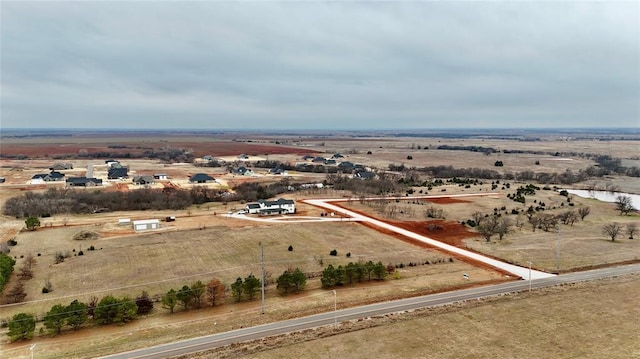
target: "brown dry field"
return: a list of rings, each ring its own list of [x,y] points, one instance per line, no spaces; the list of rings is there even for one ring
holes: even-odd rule
[[[34,278],[27,284],[29,305],[2,308],[2,317],[6,318],[15,311],[28,311],[41,315],[59,300],[63,303],[93,295],[113,294],[135,296],[145,289],[154,294],[200,279],[204,281],[214,276],[232,281],[235,277],[259,272],[259,241],[265,243],[266,257],[279,261],[268,269],[273,278],[290,265],[303,266],[308,272],[321,270],[314,257],[323,256],[325,264],[329,263],[328,252],[335,247],[341,254],[351,251],[353,261],[358,258],[396,262],[419,261],[449,255],[418,247],[358,224],[263,224],[233,220],[213,215],[241,208],[241,204],[199,206],[183,211],[133,212],[78,216],[55,216],[42,222],[54,226],[29,233],[18,233],[25,222],[6,217],[0,218],[0,236],[4,241],[18,235],[19,245],[12,248],[12,254],[41,253]],[[528,170],[556,172],[580,170],[595,163],[586,159],[501,153],[488,156],[472,152],[416,149],[443,144],[489,146],[501,149],[527,149],[610,154],[636,166],[640,141],[555,141],[528,142],[486,139],[380,138],[357,139],[347,138],[294,138],[281,141],[287,146],[275,145],[275,138],[268,136],[245,138],[242,143],[229,138],[189,136],[139,138],[132,136],[115,138],[2,139],[2,153],[56,154],[60,151],[101,150],[113,143],[155,147],[191,148],[197,155],[232,156],[245,153],[271,160],[299,162],[305,152],[328,156],[339,152],[346,156],[345,160],[381,168],[400,163],[411,166],[451,165],[455,167],[479,167],[502,172]],[[164,311],[121,328],[93,328],[51,339],[39,337],[37,343],[50,346],[52,357],[72,357],[95,356],[114,347],[123,350],[212,332],[198,319],[202,316],[223,322],[216,330],[221,331],[239,323],[254,324],[257,303],[229,304],[217,308],[169,316]],[[640,241],[622,238],[613,243],[601,235],[602,224],[612,221],[640,224],[638,215],[619,217],[611,204],[572,197],[577,206],[590,206],[592,211],[585,221],[562,227],[560,272],[636,259],[640,250]],[[461,273],[470,273],[475,284],[501,279],[500,274],[459,261],[453,263],[405,268],[398,280],[343,290],[343,305],[355,305],[385,298],[406,296],[463,285]],[[531,230],[526,225],[500,241],[485,242],[471,233],[461,233],[441,239],[522,265],[531,260],[539,270],[556,271],[557,234]],[[187,177],[198,172],[205,172],[220,180],[220,187],[231,187],[243,181],[276,182],[282,177],[265,175],[249,178],[232,176],[222,168],[202,168],[187,164],[166,164],[143,159],[122,161],[131,167],[131,174],[169,173],[171,185],[188,188]],[[8,181],[0,186],[0,206],[8,198],[30,190],[40,191],[51,185],[26,185],[33,174],[45,172],[56,160],[44,158],[36,160],[0,160],[0,175]],[[277,296],[273,287],[268,290],[272,314],[263,320],[278,320],[291,314],[287,309],[293,304],[303,313],[331,310],[325,291],[319,289],[318,280],[310,280],[308,290],[297,298]],[[491,213],[495,207],[522,208],[520,204],[506,199],[506,193],[514,191],[518,184],[512,183],[511,191],[497,189],[498,196],[469,199],[462,203],[431,203],[445,211],[451,223],[467,219],[475,211]],[[162,217],[175,214],[179,220],[152,234],[138,235],[116,225],[118,218],[142,219]],[[425,204],[406,204],[401,201],[395,205],[414,208],[395,218],[384,218],[373,207],[351,203],[354,208],[391,221],[425,221],[423,211]],[[617,185],[623,191],[640,193],[640,179],[614,176],[574,186],[576,187]],[[93,164],[98,175],[107,175],[102,160],[61,160],[74,163],[75,169],[63,172],[75,176],[84,175],[87,165]],[[292,199],[345,197],[350,195],[329,190],[312,190],[285,196]],[[431,194],[490,192],[490,184],[468,188],[449,185],[443,193],[437,187]],[[64,264],[52,265],[55,249],[79,250],[81,245],[85,256],[71,256]],[[79,229],[88,229],[101,233],[101,239],[79,243],[69,239]],[[558,208],[563,198],[549,191],[540,191],[535,198]],[[325,175],[289,172],[293,181],[321,182]],[[39,290],[48,277],[54,283],[54,292],[43,296]],[[301,214],[320,216],[319,209],[300,205]],[[66,343],[78,341],[78,351],[69,353]],[[293,244],[296,257],[292,259],[285,248]],[[181,328],[192,324],[195,329],[187,334]],[[496,160],[505,162],[504,168],[493,167]],[[103,249],[91,252],[86,250],[90,245]],[[124,183],[115,183],[111,188],[122,187]],[[12,350],[25,344],[11,344]],[[342,255],[341,264],[350,261]],[[371,240],[381,245],[372,247]]]
[[[295,358],[398,358],[603,358],[627,359],[640,357],[639,325],[640,307],[632,299],[640,290],[640,277],[633,275],[622,277],[553,288],[442,308],[420,310],[416,312],[341,325],[338,335],[329,328],[320,328],[316,330],[228,347],[197,356],[196,358],[231,358],[240,357],[258,359]]]
[[[118,135],[110,134],[97,135],[77,134],[66,137],[38,137],[16,138],[3,138],[0,152],[7,155],[15,155],[22,154],[34,158],[52,158],[65,155],[77,155],[80,150],[85,150],[89,153],[101,152],[124,153],[141,153],[148,149],[172,148],[189,150],[198,158],[206,155],[227,156],[243,154],[265,155],[276,154],[301,154],[316,153],[311,149],[300,147],[293,147],[275,144],[275,141],[258,141],[252,140],[238,141],[235,136],[227,135],[186,135],[182,134],[176,135],[164,134],[140,133],[135,135],[127,134]],[[115,145],[125,145],[129,148],[109,148]]]
[[[636,213],[626,216],[620,216],[613,203],[606,203],[591,199],[584,199],[577,196],[570,196],[575,207],[561,206],[567,199],[553,191],[540,190],[533,196],[527,196],[527,204],[521,204],[506,198],[506,193],[513,193],[518,184],[511,182],[511,190],[498,188],[495,196],[469,197],[457,203],[442,204],[437,201],[422,200],[418,201],[410,200],[393,201],[387,206],[396,206],[398,212],[405,212],[394,218],[388,218],[388,209],[385,215],[380,212],[380,207],[374,203],[362,204],[357,201],[350,201],[346,206],[376,217],[382,220],[394,222],[422,223],[423,235],[498,258],[522,266],[527,266],[529,261],[533,262],[533,268],[547,272],[562,272],[573,271],[590,267],[628,261],[640,260],[640,239],[629,239],[623,233],[613,243],[602,231],[603,224],[617,222],[625,226],[633,222],[640,228],[640,215]],[[511,214],[512,208],[524,212],[534,201],[546,203],[546,213],[559,213],[570,208],[574,210],[584,206],[591,207],[591,213],[582,221],[578,221],[573,225],[560,225],[560,236],[556,231],[548,232],[539,229],[533,230],[521,213],[519,220],[524,222],[522,228],[515,227],[501,241],[495,235],[489,243],[475,233],[460,236],[458,240],[452,242],[444,238],[439,238],[440,232],[428,232],[424,211],[430,206],[444,211],[447,221],[461,227],[460,222],[472,218],[472,213],[477,211],[486,214],[492,214],[495,208],[507,207],[505,211],[499,211],[501,215],[509,217],[515,225],[519,216]],[[454,193],[482,193],[491,191],[491,186],[487,184],[466,189],[456,186],[446,186],[447,192],[434,192],[435,194]],[[560,267],[558,267],[558,240],[560,244]]]

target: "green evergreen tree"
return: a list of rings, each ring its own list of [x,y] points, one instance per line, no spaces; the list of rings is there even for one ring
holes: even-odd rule
[[[243,283],[242,278],[238,277],[235,282],[231,284],[232,296],[233,294],[234,299],[238,302],[242,299],[243,291]]]
[[[60,333],[67,321],[68,315],[67,308],[60,304],[55,304],[46,314],[44,318],[44,326],[52,333],[56,335]]]
[[[83,324],[87,321],[88,317],[88,305],[77,300],[75,300],[66,307],[66,311],[68,312],[67,320],[66,324],[70,326],[75,330],[79,328]]]
[[[244,279],[243,286],[244,293],[247,295],[249,300],[253,300],[254,298],[261,286],[261,281],[252,274],[249,275],[249,276]]]
[[[27,340],[32,338],[35,330],[35,325],[36,323],[33,315],[25,313],[20,313],[13,316],[11,320],[8,323],[8,329],[9,329],[7,333],[11,341],[23,340]]]
[[[162,307],[170,310],[170,313],[174,313],[174,310],[178,302],[176,292],[174,289],[170,289],[161,299]]]

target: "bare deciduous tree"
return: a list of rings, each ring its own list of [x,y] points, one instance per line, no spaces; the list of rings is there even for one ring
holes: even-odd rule
[[[630,196],[621,195],[617,195],[615,203],[616,203],[616,208],[620,213],[620,215],[625,215],[634,210],[635,209],[632,204],[632,200]]]
[[[499,240],[502,240],[505,235],[511,231],[512,223],[511,219],[506,217],[501,217],[498,221],[496,228],[496,233],[498,236]]]
[[[626,227],[627,234],[629,235],[629,239],[634,239],[634,236],[637,232],[638,234],[638,228],[636,224],[634,223],[628,223]]]
[[[590,214],[591,209],[592,208],[587,206],[585,207],[580,207],[578,210],[578,215],[579,215],[581,220],[584,220],[585,217]]]
[[[618,223],[614,222],[612,223],[606,224],[603,228],[603,233],[609,237],[610,237],[613,242],[622,230],[622,226]]]
[[[484,218],[484,216],[481,212],[477,211],[471,215],[471,216],[473,220],[476,224],[477,225],[479,225]]]

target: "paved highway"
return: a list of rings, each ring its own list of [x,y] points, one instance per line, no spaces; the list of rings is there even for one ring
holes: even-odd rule
[[[164,358],[203,351],[230,344],[306,329],[337,323],[344,321],[407,311],[427,307],[440,306],[463,301],[510,293],[525,291],[530,288],[540,288],[563,284],[579,282],[611,277],[634,273],[640,273],[640,264],[622,266],[567,274],[550,277],[535,279],[530,281],[522,280],[500,284],[441,293],[374,304],[278,322],[211,335],[113,355],[104,358]]]

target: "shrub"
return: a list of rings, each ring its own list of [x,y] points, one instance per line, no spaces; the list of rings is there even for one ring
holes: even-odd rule
[[[291,244],[288,248],[288,252],[289,250],[290,252],[293,251],[293,247]]]
[[[65,256],[62,252],[58,251],[57,251],[54,256],[55,260],[55,264],[58,264],[64,262],[65,258]]]
[[[332,249],[334,250],[330,251],[330,255],[333,256],[337,256],[338,253],[336,249]]]
[[[101,236],[97,233],[92,231],[88,231],[84,230],[74,234],[73,239],[76,240],[92,240],[97,239]]]
[[[16,240],[12,238],[13,239],[8,240],[7,243],[9,246],[13,246],[17,245],[17,241]]]

